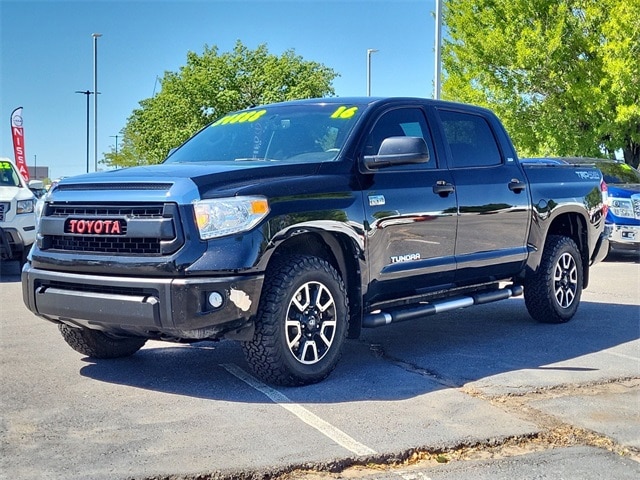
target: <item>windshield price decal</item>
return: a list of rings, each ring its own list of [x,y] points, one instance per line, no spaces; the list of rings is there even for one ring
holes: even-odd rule
[[[12,170],[12,168],[11,163],[4,161],[0,161],[0,170]]]
[[[211,125],[214,127],[220,125],[230,124],[237,123],[254,122],[266,114],[266,110],[254,110],[231,114],[223,117]]]
[[[348,119],[353,117],[359,108],[355,106],[351,107],[344,106],[340,106],[331,116],[330,118],[337,119]]]

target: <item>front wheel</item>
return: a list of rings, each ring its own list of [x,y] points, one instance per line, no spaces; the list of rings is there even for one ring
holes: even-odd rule
[[[349,314],[345,286],[337,271],[326,261],[320,258],[303,256],[289,256],[278,260],[268,271],[256,321],[254,339],[243,343],[243,350],[250,367],[257,376],[269,383],[286,386],[294,386],[315,383],[327,377],[337,364],[347,331]]]
[[[538,321],[545,323],[563,323],[569,321],[576,313],[580,300],[583,283],[583,269],[580,253],[574,241],[568,237],[552,235],[547,240],[539,268],[536,273],[526,279],[524,294],[526,307],[532,317]]]
[[[146,339],[135,337],[118,337],[96,330],[81,328],[75,328],[64,324],[59,324],[59,330],[65,340],[74,350],[87,356],[99,359],[117,358],[130,356],[137,352],[146,343]]]

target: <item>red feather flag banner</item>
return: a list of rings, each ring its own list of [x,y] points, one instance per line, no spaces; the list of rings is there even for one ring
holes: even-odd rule
[[[29,181],[30,177],[26,161],[24,141],[24,135],[22,111],[23,107],[19,107],[14,109],[11,115],[11,127],[13,142],[15,161],[16,166],[20,173],[27,182]]]

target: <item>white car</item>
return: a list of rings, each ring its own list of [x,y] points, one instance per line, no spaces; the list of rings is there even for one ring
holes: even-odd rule
[[[27,261],[27,256],[36,238],[36,218],[35,211],[36,199],[28,184],[20,174],[13,163],[8,158],[0,158],[0,260],[7,260],[11,259],[18,260],[23,264]]]

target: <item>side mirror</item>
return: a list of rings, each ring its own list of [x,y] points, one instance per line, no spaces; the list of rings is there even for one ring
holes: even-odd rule
[[[422,137],[416,137],[398,136],[384,139],[377,155],[368,156],[364,156],[364,164],[369,169],[375,169],[387,166],[395,165],[425,163],[430,160],[429,151],[425,141]]]

